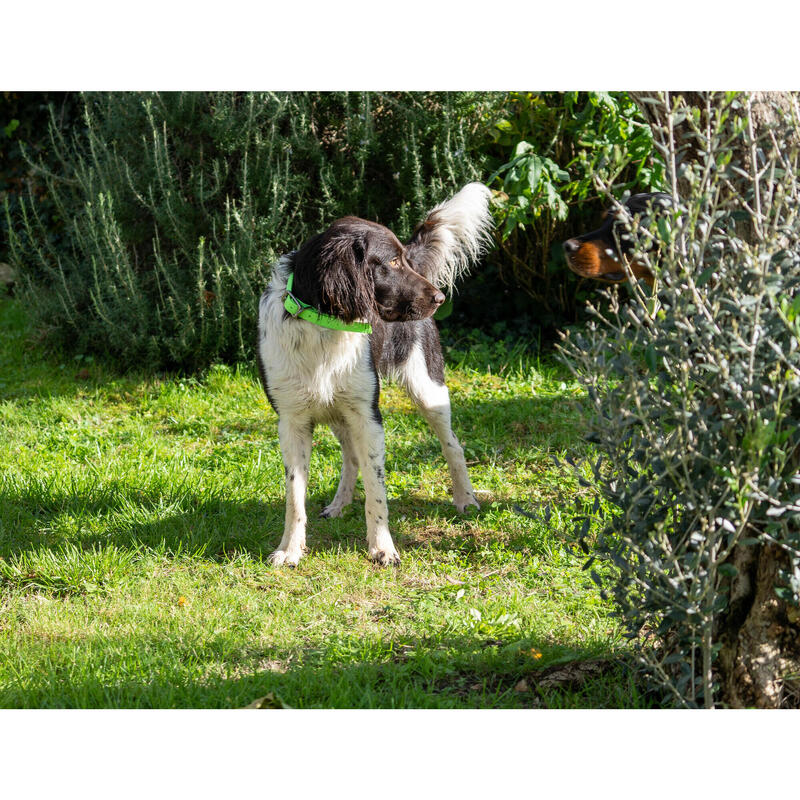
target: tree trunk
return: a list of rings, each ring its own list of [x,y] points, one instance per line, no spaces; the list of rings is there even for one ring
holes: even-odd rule
[[[720,650],[717,665],[722,699],[726,706],[738,708],[750,707],[765,708],[800,707],[800,611],[779,598],[775,590],[779,583],[778,570],[789,568],[789,558],[783,550],[774,545],[762,545],[757,547],[738,547],[734,556],[734,564],[740,572],[732,584],[730,606],[720,621]]]

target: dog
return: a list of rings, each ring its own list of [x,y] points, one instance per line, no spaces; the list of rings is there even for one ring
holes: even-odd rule
[[[401,562],[389,531],[384,466],[384,435],[379,407],[380,377],[393,377],[403,386],[438,437],[451,475],[454,503],[459,512],[479,506],[470,481],[462,449],[451,427],[451,412],[440,342],[432,317],[458,279],[477,261],[489,244],[492,221],[489,205],[490,190],[480,183],[470,183],[449,200],[432,209],[404,246],[387,227],[355,217],[340,219],[274,264],[271,282],[259,301],[257,357],[260,379],[268,400],[278,415],[278,431],[286,479],[286,512],[283,539],[270,557],[272,564],[296,566],[305,549],[306,529],[305,498],[314,425],[328,423],[342,448],[342,471],[335,495],[320,516],[337,518],[352,500],[359,469],[363,478],[369,558],[383,566]]]
[[[643,260],[629,257],[635,246],[635,242],[626,228],[637,215],[654,214],[673,205],[671,195],[660,192],[634,194],[623,203],[624,211],[613,208],[604,212],[604,222],[598,229],[563,242],[563,247],[568,267],[580,276],[610,283],[620,283],[629,279],[623,263],[623,258],[627,261],[631,273],[635,278],[643,280],[652,287],[654,282],[653,272]]]

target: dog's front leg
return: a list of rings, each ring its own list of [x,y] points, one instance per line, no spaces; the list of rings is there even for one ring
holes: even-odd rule
[[[365,494],[365,511],[367,527],[367,538],[370,558],[383,565],[398,565],[401,561],[388,528],[388,509],[385,485],[384,461],[385,457],[383,426],[367,413],[349,422],[351,440],[361,471]]]
[[[287,419],[279,417],[278,426],[279,440],[285,469],[286,483],[286,506],[284,534],[278,549],[271,554],[270,561],[276,565],[285,564],[291,566],[296,566],[305,548],[306,521],[305,498],[308,480],[308,472],[313,432],[313,427],[309,420]]]

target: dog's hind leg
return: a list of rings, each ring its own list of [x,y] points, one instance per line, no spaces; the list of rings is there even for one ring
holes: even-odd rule
[[[344,423],[331,423],[330,427],[340,443],[342,454],[342,469],[337,491],[331,503],[323,509],[320,515],[325,518],[334,518],[340,516],[344,508],[351,503],[359,471],[357,458],[348,428]]]
[[[382,424],[372,416],[370,409],[365,409],[364,413],[351,416],[347,421],[350,437],[361,471],[365,495],[365,511],[367,527],[367,538],[370,558],[383,565],[396,565],[400,563],[400,557],[394,545],[388,526],[388,506],[386,497],[384,463],[385,455],[384,436]]]
[[[286,506],[284,534],[278,549],[271,554],[270,561],[276,565],[284,564],[295,567],[305,550],[306,522],[305,498],[308,481],[308,473],[313,433],[313,426],[309,420],[287,419],[281,415],[278,421],[278,431],[286,478]]]
[[[442,380],[438,380],[439,375],[431,376],[422,347],[415,345],[408,359],[396,372],[398,378],[404,386],[420,412],[434,431],[439,441],[450,472],[453,490],[453,503],[461,514],[470,506],[481,508],[475,497],[467,469],[463,450],[451,427],[451,409],[448,389]]]

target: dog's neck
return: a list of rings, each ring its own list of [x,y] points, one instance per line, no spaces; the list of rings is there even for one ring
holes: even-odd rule
[[[324,313],[332,313],[331,309],[327,307],[321,295],[319,283],[311,278],[306,270],[298,269],[296,250],[288,256],[286,267],[287,286],[295,297],[302,303],[317,309]],[[293,281],[290,288],[289,280]]]
[[[287,280],[287,285],[283,300],[285,310],[295,319],[302,319],[324,328],[338,331],[370,334],[373,328],[369,323],[356,321],[349,323],[345,322],[334,315],[323,312],[314,306],[304,301],[294,293],[294,273],[289,273]]]

